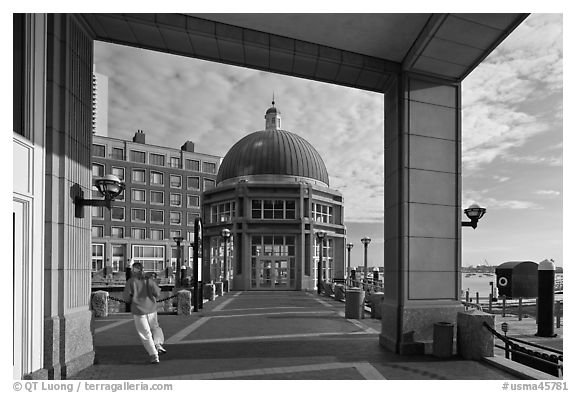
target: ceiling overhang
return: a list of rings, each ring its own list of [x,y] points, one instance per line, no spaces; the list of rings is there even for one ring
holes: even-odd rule
[[[137,47],[157,51],[309,79],[371,91],[382,92],[390,78],[402,72],[415,72],[444,79],[450,82],[460,82],[484,59],[526,18],[528,14],[81,14],[96,40]]]

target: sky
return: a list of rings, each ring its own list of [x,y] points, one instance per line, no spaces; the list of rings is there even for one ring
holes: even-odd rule
[[[384,250],[384,154],[383,147],[384,97],[380,94],[253,70],[104,43],[96,43],[94,60],[97,72],[109,76],[109,136],[129,140],[138,129],[145,130],[147,143],[179,148],[187,139],[193,141],[198,152],[223,156],[234,143],[249,133],[264,129],[264,114],[274,98],[282,117],[282,128],[302,136],[316,148],[325,162],[330,178],[330,186],[344,195],[348,241],[355,244],[352,253],[352,266],[363,265],[362,236],[371,237],[367,261],[370,266],[383,266]],[[563,61],[562,32],[562,14],[532,14],[474,71],[462,83],[462,129],[463,145],[462,208],[476,202],[488,210],[476,229],[462,228],[462,265],[497,264],[512,260],[531,260],[537,262],[549,258],[562,267],[563,135],[562,131]]]

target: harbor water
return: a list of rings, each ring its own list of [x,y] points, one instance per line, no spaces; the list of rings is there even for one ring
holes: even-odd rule
[[[493,282],[494,292],[494,296],[498,297],[498,293],[495,274],[471,273],[462,273],[462,283],[461,287],[462,291],[462,298],[466,297],[466,291],[469,291],[469,295],[471,299],[475,299],[477,291],[481,299],[487,299],[490,293],[490,282]],[[557,284],[563,281],[563,274],[556,274],[556,280]]]

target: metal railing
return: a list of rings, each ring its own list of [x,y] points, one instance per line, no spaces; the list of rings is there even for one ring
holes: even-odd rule
[[[495,330],[485,321],[482,325],[489,330],[492,334],[503,342],[505,346],[495,344],[495,348],[504,349],[506,358],[561,378],[563,371],[563,352],[559,350],[516,338],[508,337],[499,333]],[[550,353],[546,353],[530,349],[520,345],[521,344],[549,352]]]

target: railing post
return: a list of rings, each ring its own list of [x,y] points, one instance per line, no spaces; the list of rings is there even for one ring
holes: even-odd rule
[[[510,352],[509,343],[506,339],[505,342],[505,357],[506,359],[510,359]]]
[[[503,295],[503,299],[502,312],[502,317],[505,317],[506,307],[506,295]]]
[[[561,303],[560,301],[556,301],[556,305],[555,309],[556,315],[556,328],[560,328],[561,324],[561,312],[560,307]]]
[[[518,315],[518,320],[521,321],[522,321],[522,316],[523,318],[522,313],[523,313],[522,310],[522,297],[519,298]]]
[[[476,304],[479,304],[480,303],[479,296],[479,292],[476,292]]]
[[[492,293],[490,293],[489,297],[488,312],[491,313],[492,311]]]

